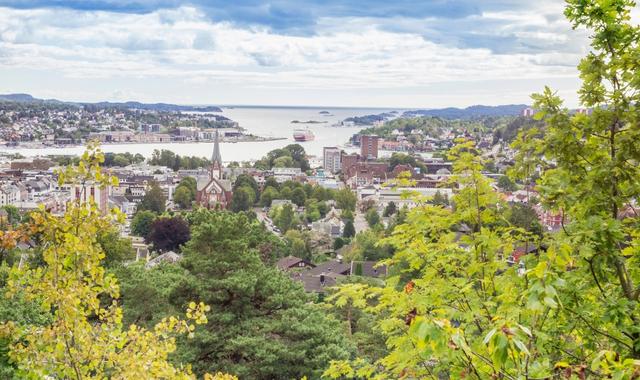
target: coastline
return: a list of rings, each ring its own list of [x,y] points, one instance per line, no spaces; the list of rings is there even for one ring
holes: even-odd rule
[[[57,145],[55,144],[48,145],[41,142],[24,142],[17,145],[7,145],[7,142],[0,142],[0,148],[9,150],[30,149],[60,149],[84,147],[85,143]],[[99,142],[101,146],[118,145],[140,145],[163,144],[190,144],[213,143],[213,140],[190,140],[186,141],[169,141],[165,142],[149,141],[142,142],[132,141]],[[286,140],[289,140],[284,137],[254,137],[256,138],[238,139],[221,139],[219,143],[240,143],[263,142]]]

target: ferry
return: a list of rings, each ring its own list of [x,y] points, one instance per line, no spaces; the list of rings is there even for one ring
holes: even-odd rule
[[[316,138],[312,131],[307,128],[303,129],[298,129],[294,130],[294,135],[293,133],[294,140],[299,142],[312,141]]]

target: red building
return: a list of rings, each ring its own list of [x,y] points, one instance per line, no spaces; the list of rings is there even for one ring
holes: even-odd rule
[[[211,160],[212,163],[209,172],[209,177],[202,180],[198,180],[197,189],[196,202],[200,205],[207,208],[216,208],[214,207],[226,208],[231,202],[233,193],[232,190],[231,182],[222,178],[223,167],[219,145],[219,138],[217,130],[215,136],[214,148]]]
[[[361,156],[365,159],[369,160],[378,158],[378,151],[379,137],[374,135],[362,135],[360,140],[361,148]]]

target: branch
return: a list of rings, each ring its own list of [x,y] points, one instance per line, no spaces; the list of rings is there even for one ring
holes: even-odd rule
[[[590,322],[579,313],[572,310],[568,308],[565,309],[569,311],[569,312],[573,314],[583,321],[591,330],[611,339],[624,346],[631,350],[633,350],[633,348],[631,344],[625,342],[618,338],[613,336],[608,333],[604,331],[602,331],[593,326]]]

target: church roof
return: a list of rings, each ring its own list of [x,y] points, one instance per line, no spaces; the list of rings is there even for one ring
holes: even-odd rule
[[[215,133],[214,146],[211,160],[212,164],[212,165],[217,162],[220,167],[222,164],[222,160],[219,145],[219,134],[217,129]]]

